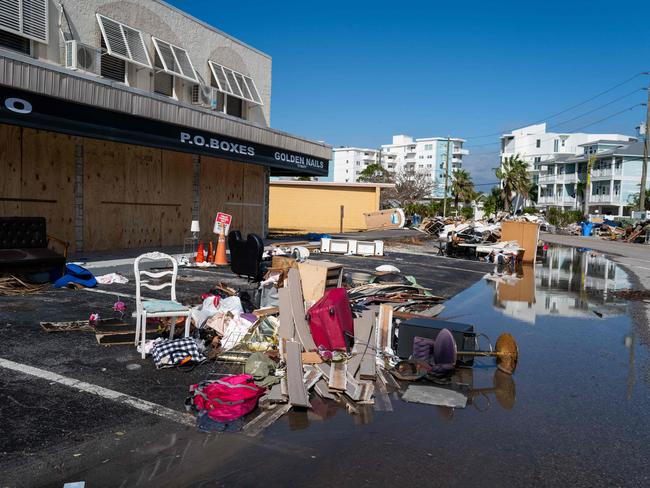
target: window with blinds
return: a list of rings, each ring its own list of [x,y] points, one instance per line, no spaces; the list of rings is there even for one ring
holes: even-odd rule
[[[209,63],[213,76],[214,83],[217,89],[222,92],[258,105],[263,105],[262,101],[256,86],[252,78],[210,60]]]
[[[49,17],[48,4],[48,0],[0,0],[0,30],[14,34],[43,43],[48,43],[48,21]]]
[[[108,54],[114,57],[148,68],[152,68],[151,60],[141,31],[99,14],[96,14],[104,43]]]
[[[192,63],[186,50],[180,47],[171,44],[155,37],[151,37],[162,68],[166,73],[186,79],[193,82],[199,83]]]

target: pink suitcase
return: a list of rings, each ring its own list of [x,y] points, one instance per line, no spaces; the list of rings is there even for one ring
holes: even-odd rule
[[[353,317],[350,303],[345,288],[335,288],[326,291],[323,297],[310,308],[307,313],[307,318],[312,337],[317,347],[321,347],[327,350],[346,350],[352,341],[354,334]]]

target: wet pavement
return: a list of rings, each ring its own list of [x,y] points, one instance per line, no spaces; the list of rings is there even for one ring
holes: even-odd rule
[[[465,410],[404,403],[396,393],[391,396],[392,411],[379,411],[370,406],[351,416],[340,405],[315,399],[312,410],[289,413],[254,440],[240,434],[206,435],[174,423],[112,408],[98,400],[89,401],[86,423],[103,422],[105,417],[120,419],[112,435],[78,434],[78,458],[71,451],[62,465],[41,464],[21,467],[26,479],[39,481],[16,486],[61,486],[60,481],[86,481],[86,486],[311,486],[519,486],[650,486],[647,460],[650,455],[650,354],[629,314],[629,304],[617,297],[616,291],[632,287],[628,273],[600,253],[553,246],[539,264],[511,275],[499,270],[447,301],[443,317],[471,324],[494,341],[501,332],[510,332],[519,343],[520,363],[513,377],[498,373],[490,359],[480,359],[472,370],[463,370],[456,380],[468,385],[469,403]],[[54,412],[31,411],[35,425],[40,415],[51,424],[75,425],[60,406],[64,393],[56,386],[45,404]],[[420,265],[420,271],[434,283],[438,267],[448,267],[445,279],[453,283],[454,267],[463,267],[465,262],[436,258]],[[21,414],[20,404],[30,405],[28,396],[14,396],[12,411],[2,409],[2,415]],[[13,439],[26,450],[39,437],[36,431],[32,440]],[[20,378],[2,376],[0,380],[21,389]],[[52,471],[50,477],[28,475],[35,469]],[[474,270],[484,272],[487,267],[476,262]]]

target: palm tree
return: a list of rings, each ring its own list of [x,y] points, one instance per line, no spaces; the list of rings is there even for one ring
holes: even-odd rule
[[[531,183],[527,165],[524,161],[520,159],[519,155],[511,156],[504,159],[500,167],[495,169],[495,175],[501,182],[502,195],[506,212],[510,210],[510,200],[513,193],[520,194],[524,199],[528,199]]]
[[[471,202],[475,196],[474,184],[473,183],[470,174],[465,170],[459,169],[454,172],[452,176],[451,193],[454,197],[455,208],[458,208],[459,201],[463,201],[465,204]]]

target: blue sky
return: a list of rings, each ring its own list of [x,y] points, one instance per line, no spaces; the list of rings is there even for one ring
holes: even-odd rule
[[[272,56],[273,76],[271,123],[273,127],[336,146],[345,145],[376,147],[391,140],[391,135],[403,133],[418,137],[449,135],[467,138],[466,146],[473,152],[466,164],[477,184],[496,181],[491,170],[498,163],[498,135],[481,138],[475,136],[498,133],[538,121],[602,92],[643,71],[650,71],[650,2],[558,1],[534,2],[486,1],[318,1],[217,2],[205,0],[168,0],[176,6]],[[599,98],[549,120],[549,124],[568,121],[556,130],[574,130],[646,101],[642,88],[650,82],[650,77],[639,76]],[[588,132],[618,132],[635,135],[635,127],[643,120],[645,107],[639,106],[582,130]]]

